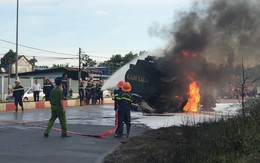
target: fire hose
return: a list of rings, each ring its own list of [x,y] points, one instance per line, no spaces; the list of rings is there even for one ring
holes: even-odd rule
[[[83,136],[99,138],[103,138],[109,135],[114,133],[117,130],[118,126],[118,111],[116,111],[115,116],[115,128],[113,129],[108,130],[100,134],[94,135],[96,134],[88,134],[77,132],[71,131],[67,131],[68,134]],[[47,126],[46,125],[38,124],[27,122],[23,122],[7,121],[0,121],[1,124],[16,124],[29,126],[38,127],[47,128]],[[61,130],[60,128],[53,127],[52,130],[58,131],[62,131]]]

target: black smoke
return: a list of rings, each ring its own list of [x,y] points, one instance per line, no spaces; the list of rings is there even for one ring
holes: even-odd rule
[[[168,32],[173,37],[164,53],[164,57],[159,58],[156,62],[156,67],[161,73],[161,83],[162,83],[159,101],[160,105],[164,104],[168,106],[165,101],[169,101],[170,98],[177,96],[185,97],[188,90],[188,84],[195,80],[199,82],[202,98],[206,99],[206,97],[214,95],[216,97],[221,94],[221,89],[225,88],[229,80],[233,70],[234,65],[238,64],[242,57],[246,59],[253,64],[258,64],[260,60],[260,27],[260,1],[254,0],[216,0],[212,1],[197,1],[193,6],[189,12],[184,13],[174,22],[172,27]],[[161,107],[163,111],[166,107]],[[168,100],[163,99],[168,98]]]

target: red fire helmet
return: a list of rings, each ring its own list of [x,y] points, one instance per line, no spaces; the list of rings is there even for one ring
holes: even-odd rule
[[[130,92],[132,88],[130,83],[129,82],[125,82],[122,88],[122,90],[126,92]]]
[[[118,85],[117,86],[117,87],[122,88],[125,82],[123,81],[119,81]]]

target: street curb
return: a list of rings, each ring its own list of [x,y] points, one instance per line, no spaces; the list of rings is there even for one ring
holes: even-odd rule
[[[23,102],[25,111],[26,110],[37,109],[43,109],[50,108],[50,102],[48,101],[39,101],[37,102]],[[0,112],[7,111],[15,111],[15,107],[14,102],[9,102],[11,103],[0,103]],[[63,106],[67,107],[80,106],[80,102],[79,99],[70,99],[68,100],[63,100]],[[113,98],[104,98],[104,104],[112,104],[115,102],[111,99]],[[86,102],[84,100],[83,104],[85,105]],[[19,108],[20,110],[20,107]]]

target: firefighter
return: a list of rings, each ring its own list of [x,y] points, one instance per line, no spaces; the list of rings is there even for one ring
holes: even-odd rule
[[[84,94],[84,81],[81,81],[79,87],[79,92],[80,102],[80,106],[83,106]]]
[[[14,102],[16,107],[16,110],[14,111],[18,112],[18,104],[19,104],[23,112],[24,110],[23,103],[22,98],[23,100],[24,90],[23,86],[20,85],[20,81],[18,80],[16,80],[15,83],[15,87],[13,89],[13,97],[15,98]]]
[[[94,84],[93,76],[91,76],[93,75],[89,76],[88,82],[92,82],[90,83]]]
[[[114,90],[114,94],[113,92],[114,96],[114,110],[117,111],[118,107],[118,99],[117,99],[119,94],[122,92],[122,88],[125,82],[124,81],[120,81],[117,85],[117,86]]]
[[[90,95],[91,93],[91,97],[92,103],[91,101],[92,105],[95,105],[96,103],[96,86],[92,81],[91,83],[91,91]]]
[[[86,87],[85,88],[86,104],[87,104],[88,106],[91,98],[91,91],[92,83],[90,82],[88,82]]]
[[[100,88],[100,84],[98,81],[96,84],[96,103],[100,104],[100,100],[101,100],[100,96],[101,86]]]
[[[49,100],[51,90],[55,87],[53,85],[49,78],[46,77],[45,80],[43,87],[43,92],[45,95],[45,101],[49,101],[50,99]]]
[[[103,86],[104,81],[102,80],[100,80],[99,83],[100,83],[99,88],[100,86],[100,97],[101,103],[103,106],[104,101],[103,94],[103,90],[101,90]]]
[[[118,83],[116,88],[114,90],[114,94],[113,92],[114,96],[114,103],[115,117],[115,123],[118,124],[118,97],[121,92],[122,92],[122,88],[124,84],[124,81],[119,81],[119,83]],[[118,126],[115,132],[117,135],[118,133]]]
[[[62,77],[62,83],[63,95],[63,99],[66,100],[68,99],[68,94],[69,85],[68,81],[69,83],[68,78],[68,76],[65,72]]]
[[[96,94],[96,99],[98,102],[98,103],[103,105],[103,90],[101,90],[103,85],[103,80],[98,80],[100,81],[96,83],[96,92],[97,96]]]
[[[125,82],[122,88],[122,92],[119,94],[118,99],[118,133],[117,137],[120,138],[122,137],[123,133],[123,125],[125,122],[127,129],[127,138],[129,137],[131,124],[131,116],[130,112],[132,103],[132,96],[130,92],[131,90],[131,85],[129,82]]]

